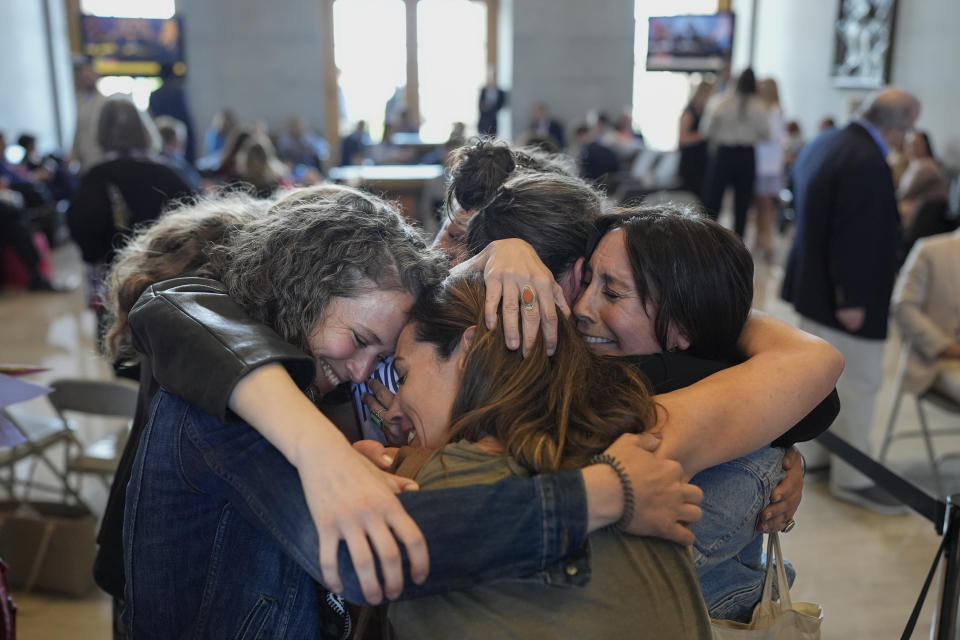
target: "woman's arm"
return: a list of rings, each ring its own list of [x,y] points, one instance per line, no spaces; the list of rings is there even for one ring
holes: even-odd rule
[[[657,430],[663,434],[663,444],[656,455],[680,461],[688,478],[703,469],[739,457],[768,444],[798,422],[832,391],[843,368],[843,358],[835,349],[823,341],[763,314],[753,312],[744,329],[738,346],[750,358],[744,363],[719,372],[692,386],[656,397],[660,406]]]

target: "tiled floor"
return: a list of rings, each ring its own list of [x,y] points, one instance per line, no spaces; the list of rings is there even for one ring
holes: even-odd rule
[[[795,531],[783,537],[784,550],[799,572],[792,592],[794,599],[820,602],[824,609],[823,638],[831,639],[899,637],[939,541],[933,525],[916,515],[889,517],[875,515],[832,499],[817,474],[810,474]],[[63,376],[106,378],[111,372],[93,352],[93,315],[84,309],[82,292],[40,295],[8,290],[0,292],[0,362],[17,362],[44,365],[52,370],[33,378],[41,383]],[[22,638],[52,640],[109,638],[110,605],[108,599],[95,591],[82,599],[62,598],[41,594],[16,594],[20,608],[19,625]],[[921,447],[916,441],[895,445],[890,457],[893,468],[909,470],[916,481],[929,483]],[[756,306],[791,320],[792,312],[776,299],[777,270],[759,266]],[[79,270],[78,254],[70,247],[55,251],[56,266],[61,275]],[[888,383],[878,408],[874,435],[885,421],[891,401]],[[85,484],[91,504],[102,510],[104,490],[91,481]],[[945,465],[953,491],[960,491],[960,460]],[[960,438],[943,438],[936,442],[941,451],[960,451]],[[926,637],[932,606],[927,605],[915,638]],[[48,412],[42,400],[18,407],[19,411]],[[887,361],[888,382],[894,368],[896,345],[892,339]],[[910,406],[903,406],[903,425],[917,422]],[[950,419],[938,414],[934,422],[945,427]],[[82,434],[91,438],[98,434],[91,432]]]

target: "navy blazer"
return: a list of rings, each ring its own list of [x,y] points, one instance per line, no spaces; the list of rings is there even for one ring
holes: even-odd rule
[[[890,299],[895,280],[900,222],[891,171],[877,143],[863,126],[853,123],[844,128],[825,132],[805,146],[793,167],[796,229],[783,283],[782,297],[793,304],[801,315],[821,324],[845,331],[834,315],[838,308],[864,307],[866,312],[864,326],[852,335],[870,339],[886,339]]]

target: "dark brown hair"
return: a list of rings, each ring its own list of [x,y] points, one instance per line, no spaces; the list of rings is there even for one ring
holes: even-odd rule
[[[737,342],[750,310],[753,297],[753,260],[739,237],[702,214],[694,207],[668,203],[655,206],[642,206],[620,209],[600,218],[598,225],[601,235],[617,229],[625,229],[627,251],[637,292],[641,301],[655,310],[654,328],[656,337],[662,349],[666,349],[669,328],[672,323],[689,341],[688,353],[701,358],[735,361],[742,359],[737,349]]]
[[[496,438],[519,462],[537,473],[585,466],[593,456],[604,451],[620,434],[642,432],[656,420],[655,404],[639,374],[622,362],[592,354],[560,312],[556,353],[548,358],[542,333],[527,357],[506,347],[501,321],[494,330],[488,330],[484,322],[485,285],[479,273],[450,278],[442,287],[419,299],[411,312],[417,341],[431,343],[440,358],[449,359],[467,328],[477,326],[465,363],[462,381],[453,407],[449,441],[476,441],[488,436]]]

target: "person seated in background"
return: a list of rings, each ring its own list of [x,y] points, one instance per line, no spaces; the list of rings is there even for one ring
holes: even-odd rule
[[[198,192],[200,191],[200,176],[196,169],[185,157],[184,152],[187,136],[187,129],[184,123],[170,116],[158,116],[154,121],[161,139],[161,148],[160,155],[168,165],[172,167],[192,190]]]
[[[43,166],[33,169],[23,162],[17,163],[9,162],[7,158],[7,143],[5,135],[0,131],[0,177],[6,181],[6,188],[19,193],[23,200],[23,206],[27,208],[41,207],[52,202],[53,198],[47,185],[54,179],[54,174]]]
[[[563,125],[557,120],[551,117],[546,103],[542,102],[536,102],[532,111],[532,117],[527,136],[539,140],[552,140],[556,147],[556,150],[561,150],[565,148],[565,135]]]
[[[610,184],[613,177],[619,172],[621,167],[620,160],[616,153],[597,138],[596,131],[593,130],[584,122],[575,129],[575,139],[579,152],[577,157],[580,169],[580,175],[598,187],[607,188]]]
[[[288,168],[277,158],[272,144],[267,136],[257,135],[252,135],[246,141],[237,154],[235,178],[227,185],[247,189],[252,189],[252,193],[260,198],[268,198],[279,188],[292,186]]]
[[[949,396],[960,404],[960,285],[960,231],[922,238],[914,245],[900,274],[892,299],[893,315],[910,349],[903,377],[903,391],[918,394],[934,389]]]
[[[312,131],[305,118],[299,115],[289,117],[287,129],[277,140],[277,154],[280,159],[296,169],[300,165],[322,172],[329,155],[329,147],[326,140],[320,135]]]
[[[233,110],[228,108],[224,108],[217,112],[212,119],[211,125],[207,130],[204,139],[204,152],[206,156],[214,156],[219,157],[224,148],[231,137],[239,127],[237,118]]]
[[[900,178],[897,191],[898,204],[902,223],[905,228],[910,226],[918,209],[926,202],[946,201],[949,189],[949,183],[943,170],[935,158],[929,134],[924,131],[913,131],[907,137],[905,144],[906,156],[908,163]]]
[[[28,275],[27,289],[31,291],[60,291],[44,274],[41,269],[41,257],[34,242],[32,233],[24,218],[23,210],[15,205],[6,197],[4,192],[11,193],[5,189],[5,180],[0,177],[0,253],[7,247],[11,247]]]
[[[820,122],[818,126],[818,129],[820,133],[836,128],[836,123],[833,117],[829,116],[825,116]]]
[[[365,120],[361,120],[356,123],[354,130],[344,138],[341,144],[340,162],[340,166],[361,165],[367,153],[367,148],[371,143],[367,128],[367,124]],[[385,135],[386,137],[387,131],[385,126]]]

